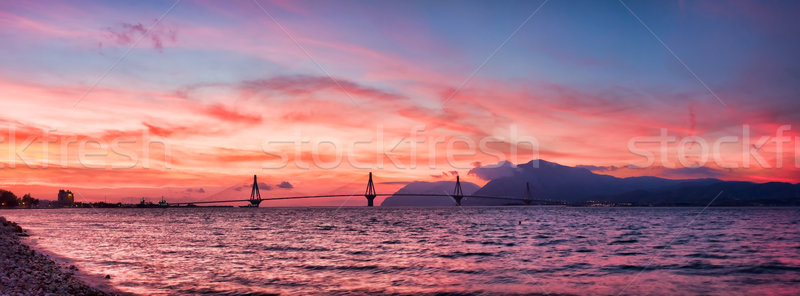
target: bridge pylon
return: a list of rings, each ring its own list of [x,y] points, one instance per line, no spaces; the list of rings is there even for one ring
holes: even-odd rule
[[[252,186],[251,194],[249,199],[250,205],[249,203],[248,207],[259,207],[260,203],[262,202],[262,198],[258,187],[257,178],[255,174],[254,177],[254,182]]]
[[[374,207],[373,202],[377,195],[375,189],[372,178],[372,172],[370,172],[369,175],[369,179],[366,190],[364,195],[366,198],[368,202],[367,206],[370,207]]]
[[[461,187],[460,178],[458,175],[456,183],[452,197],[453,197],[455,201],[457,206],[461,206],[461,201],[463,198],[463,192]]]
[[[529,182],[526,182],[526,185],[525,198],[523,201],[526,205],[530,205],[532,202],[532,195]]]

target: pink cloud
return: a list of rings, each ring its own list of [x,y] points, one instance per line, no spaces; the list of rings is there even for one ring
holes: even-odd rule
[[[175,43],[177,40],[177,33],[175,29],[168,29],[164,28],[163,24],[154,27],[148,26],[147,27],[141,23],[131,24],[133,23],[123,23],[115,28],[107,28],[110,39],[117,44],[123,46],[129,46],[135,44],[136,41],[142,38],[147,38],[153,48],[162,53],[165,42]]]
[[[203,112],[208,115],[215,118],[223,121],[232,122],[239,122],[249,124],[256,124],[262,122],[262,117],[259,115],[253,115],[242,113],[237,112],[233,110],[229,109],[223,105],[219,104],[214,104],[204,108]]]

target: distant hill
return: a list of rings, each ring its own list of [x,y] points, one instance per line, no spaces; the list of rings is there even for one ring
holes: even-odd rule
[[[538,160],[538,167],[535,160],[524,164],[518,165],[510,176],[503,177],[492,180],[474,194],[476,195],[499,196],[523,198],[525,193],[525,184],[529,181],[534,199],[554,200],[572,202],[580,202],[594,199],[600,196],[607,196],[620,194],[636,190],[654,190],[671,186],[675,186],[687,182],[701,184],[720,182],[720,180],[714,179],[673,180],[654,177],[639,177],[619,178],[607,175],[596,174],[584,168],[566,166],[543,160]]]
[[[393,195],[386,198],[381,204],[381,206],[448,206],[455,205],[455,201],[450,196],[397,196]],[[394,193],[396,194],[406,194],[410,193],[419,194],[452,194],[455,187],[456,182],[452,181],[424,182],[417,181],[408,184]],[[468,182],[461,182],[462,190],[465,195],[472,194],[480,188],[478,185]]]
[[[566,166],[542,160],[538,160],[515,166],[508,166],[502,174],[498,174],[484,186],[473,193],[473,195],[524,198],[526,183],[530,183],[533,198],[538,199],[576,203],[595,201],[626,203],[637,205],[707,205],[717,194],[721,194],[713,205],[800,205],[800,184],[781,183],[777,182],[761,183],[726,181],[715,179],[694,179],[676,180],[653,177],[640,177],[618,178],[613,176],[596,174],[584,168]],[[399,191],[413,193],[432,193],[451,192],[455,182],[413,182]],[[463,200],[462,205],[498,205],[521,204],[521,202],[467,197]],[[410,200],[408,205],[451,205],[455,203],[449,198],[418,197]],[[384,205],[401,205],[397,198],[388,198]],[[464,195],[470,195],[465,185]]]
[[[688,182],[658,190],[638,190],[615,195],[597,197],[598,200],[632,203],[634,205],[706,205],[714,199],[713,205],[720,206],[777,206],[800,205],[800,184],[780,183],[782,182],[759,183],[732,181],[721,181],[708,184]]]

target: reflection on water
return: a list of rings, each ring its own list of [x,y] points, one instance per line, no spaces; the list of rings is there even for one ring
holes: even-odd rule
[[[505,294],[617,294],[624,289],[624,294],[797,294],[800,283],[800,208],[710,208],[697,217],[700,208],[578,208],[550,207],[454,208],[263,208],[78,209],[0,211],[3,215],[32,231],[40,247],[74,260],[82,270],[100,275],[110,274],[112,285],[123,291],[145,294],[422,294],[426,293]]]

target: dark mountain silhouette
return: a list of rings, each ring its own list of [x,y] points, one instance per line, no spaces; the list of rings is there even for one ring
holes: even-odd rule
[[[525,183],[530,182],[534,199],[540,199],[573,202],[580,202],[590,200],[602,196],[615,195],[637,190],[653,190],[686,183],[707,184],[721,181],[716,179],[673,180],[654,177],[639,177],[619,178],[607,175],[596,174],[584,168],[566,166],[542,160],[536,160],[519,165],[515,168],[508,168],[513,170],[510,176],[502,177],[492,180],[474,194],[477,195],[500,196],[521,198],[525,196]],[[483,200],[475,202],[485,203]],[[507,201],[503,201],[499,204],[507,203]],[[498,204],[495,200],[493,204]]]
[[[381,206],[450,206],[455,205],[455,201],[450,196],[397,196],[393,195],[386,198],[381,204]],[[452,194],[456,183],[452,181],[424,182],[417,181],[408,184],[397,191],[395,194]],[[467,195],[472,194],[480,188],[478,185],[468,182],[461,182],[463,194]]]
[[[694,179],[676,180],[645,176],[639,177],[618,178],[613,176],[596,174],[584,168],[566,166],[542,160],[535,160],[515,167],[508,163],[492,168],[478,168],[474,173],[481,177],[491,177],[491,181],[473,194],[483,196],[497,196],[524,199],[526,183],[530,183],[533,199],[537,199],[578,203],[594,201],[621,203],[629,203],[635,205],[707,205],[717,194],[721,194],[713,205],[800,205],[800,184],[780,183],[759,183],[732,181],[724,181],[716,179]],[[462,205],[497,205],[522,204],[522,202],[465,197]],[[452,192],[453,182],[445,182],[451,184],[443,187],[409,187],[401,189],[411,193],[431,193]],[[415,200],[414,205],[449,205],[454,203],[447,198],[438,199],[420,198]],[[465,195],[470,195],[465,188]]]
[[[735,181],[720,181],[709,184],[697,183],[686,183],[657,190],[638,190],[615,195],[597,197],[599,200],[630,203],[634,205],[707,205],[713,200],[713,205],[720,206],[773,206],[800,205],[800,184],[780,183],[782,182],[758,183]]]

